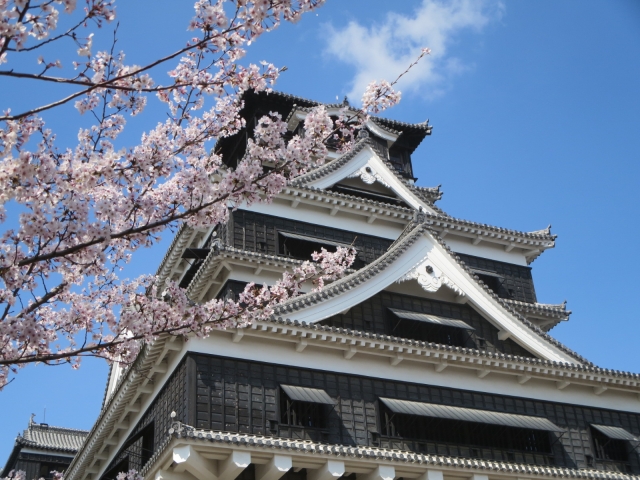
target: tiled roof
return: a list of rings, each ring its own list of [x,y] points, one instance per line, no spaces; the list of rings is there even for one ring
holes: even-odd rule
[[[291,331],[290,326],[311,331],[330,333],[334,335],[326,339],[334,338],[338,335],[355,339],[365,339],[369,341],[380,342],[386,344],[395,344],[406,347],[414,347],[454,354],[460,361],[464,356],[468,356],[469,361],[477,367],[479,364],[477,359],[495,359],[504,363],[505,368],[511,369],[514,364],[524,364],[544,370],[546,374],[552,374],[556,370],[562,378],[571,378],[565,372],[573,372],[590,376],[595,375],[602,376],[608,379],[624,379],[636,382],[640,380],[640,374],[636,373],[602,368],[591,364],[583,364],[569,363],[502,353],[457,346],[441,344],[350,329],[315,323],[311,323],[275,316],[267,320],[262,320],[254,325],[265,323],[285,326],[284,331]],[[382,347],[376,350],[383,351]]]
[[[27,429],[17,438],[17,442],[25,446],[49,450],[63,451],[73,453],[77,452],[81,447],[89,431],[80,430],[51,426],[44,424],[30,423]]]
[[[301,260],[294,259],[287,257],[248,251],[240,249],[224,244],[216,243],[211,250],[187,287],[187,293],[190,298],[197,298],[204,288],[208,286],[207,282],[210,280],[216,265],[216,261],[221,261],[228,259],[242,260],[256,265],[275,266],[284,270],[288,267],[292,267],[302,264]]]
[[[283,194],[290,195],[299,197],[304,196],[310,197],[312,195],[329,199],[337,200],[343,202],[349,202],[350,204],[357,205],[363,204],[380,210],[387,211],[396,216],[407,219],[409,222],[414,216],[414,210],[410,208],[388,203],[373,200],[341,192],[336,192],[329,190],[319,189],[312,186],[300,185],[285,187]]]
[[[432,127],[427,121],[416,124],[398,121],[381,117],[371,117],[374,122],[386,128],[401,131],[409,130],[418,131],[423,131],[427,134],[431,133]],[[330,108],[338,108],[349,107],[349,104],[344,102],[343,103],[325,104],[321,102],[300,97],[277,91],[272,90],[267,95],[281,98],[288,101],[293,101],[295,105],[304,109],[314,106],[323,105]]]
[[[327,456],[359,460],[395,463],[433,468],[459,469],[461,475],[468,476],[473,471],[480,470],[484,473],[513,475],[517,474],[529,477],[546,477],[594,480],[627,480],[636,479],[640,477],[622,473],[597,470],[522,464],[478,459],[416,453],[407,451],[368,446],[352,446],[324,444],[306,440],[294,440],[275,437],[198,429],[175,422],[169,431],[170,436],[155,453],[140,474],[146,475],[169,446],[172,438],[185,440],[229,445],[233,448],[265,449],[275,454],[282,453],[300,453],[318,456]]]
[[[572,312],[566,309],[566,302],[559,304],[528,303],[510,299],[503,299],[506,303],[511,304],[513,308],[528,318],[533,318],[534,323],[536,323],[535,319],[549,319],[543,320],[543,324],[538,326],[546,333],[563,321],[567,321]]]
[[[307,184],[323,177],[337,170],[345,165],[358,153],[367,146],[375,150],[380,158],[399,181],[417,197],[430,205],[441,198],[442,194],[439,187],[432,188],[418,187],[401,176],[389,162],[380,153],[374,142],[369,137],[360,138],[350,151],[331,161],[325,163],[321,166],[307,173],[296,178],[291,184],[295,186]]]
[[[291,312],[303,309],[307,306],[326,301],[333,297],[344,293],[382,272],[390,265],[424,233],[429,232],[433,237],[446,251],[486,293],[530,330],[575,359],[580,363],[590,363],[589,361],[549,335],[522,315],[509,304],[499,297],[486,285],[479,278],[455,253],[451,251],[439,235],[425,224],[421,222],[410,223],[396,242],[390,246],[386,253],[375,261],[354,273],[326,286],[322,290],[297,297],[275,307],[274,311],[276,315],[286,315]]]
[[[547,229],[533,232],[525,232],[504,228],[457,218],[444,214],[439,215],[426,213],[427,217],[431,218],[431,224],[435,226],[447,228],[453,227],[458,229],[468,227],[475,229],[480,229],[495,233],[498,236],[503,235],[505,238],[509,236],[517,236],[530,239],[550,242],[556,239],[557,235],[552,234]]]
[[[540,316],[563,320],[567,320],[572,312],[566,309],[566,302],[558,304],[529,303],[508,299],[504,299],[504,301],[512,305],[517,310],[524,313],[529,313]]]

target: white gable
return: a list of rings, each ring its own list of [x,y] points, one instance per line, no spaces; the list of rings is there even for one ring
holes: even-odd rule
[[[561,362],[576,363],[576,358],[528,326],[515,314],[511,312],[480,285],[471,276],[433,236],[429,231],[417,226],[413,232],[406,236],[386,254],[375,262],[325,288],[334,294],[324,296],[320,293],[312,293],[291,301],[289,305],[298,305],[295,309],[287,308],[287,303],[279,310],[279,314],[294,320],[314,323],[345,311],[371,297],[386,288],[397,282],[416,281],[427,291],[434,292],[441,288],[449,288],[468,302],[499,330],[501,340],[509,338],[542,359]],[[400,248],[404,244],[405,248]]]
[[[421,209],[430,213],[435,213],[434,209],[426,202],[418,197],[380,157],[370,145],[366,144],[346,162],[333,170],[332,164],[337,164],[341,159],[334,160],[321,167],[320,172],[326,171],[326,174],[314,175],[316,178],[304,183],[319,189],[326,189],[347,178],[360,178],[364,183],[371,184],[378,182],[392,191],[409,206],[416,210]]]

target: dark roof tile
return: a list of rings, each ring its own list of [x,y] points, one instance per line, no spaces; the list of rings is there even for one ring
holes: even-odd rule
[[[88,433],[88,431],[51,426],[44,424],[30,423],[28,427],[17,440],[21,444],[34,448],[39,448],[47,450],[54,450],[74,453],[80,449]]]

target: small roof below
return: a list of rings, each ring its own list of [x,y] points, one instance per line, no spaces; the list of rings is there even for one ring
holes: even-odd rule
[[[601,425],[591,424],[592,427],[609,438],[611,439],[638,442],[640,440],[632,434],[626,430],[620,427],[608,426]]]
[[[475,330],[474,328],[463,321],[421,313],[413,312],[391,308],[388,309],[399,318],[424,322],[433,324],[459,328],[467,330]]]
[[[81,447],[89,431],[70,429],[61,427],[51,426],[46,424],[30,423],[27,429],[23,431],[22,437],[17,437],[22,439],[22,443],[31,447],[53,450],[67,451],[75,453]]]
[[[39,424],[34,422],[32,416],[27,429],[17,436],[15,442],[13,449],[3,470],[0,470],[0,477],[7,475],[9,471],[15,468],[15,463],[22,448],[29,448],[32,452],[35,450],[41,450],[43,455],[52,452],[62,457],[67,456],[70,460],[82,446],[89,432],[88,431],[52,426],[43,423]]]
[[[286,385],[279,385],[291,400],[298,401],[321,404],[335,405],[335,403],[331,397],[324,390],[320,389]]]
[[[282,231],[277,232],[284,237],[293,239],[306,241],[320,244],[346,248],[351,247],[349,244],[344,243],[326,239],[302,235],[300,234]]]
[[[385,398],[380,398],[383,404],[395,413],[422,416],[445,419],[479,423],[554,432],[563,432],[564,430],[545,418],[467,408],[401,400]]]

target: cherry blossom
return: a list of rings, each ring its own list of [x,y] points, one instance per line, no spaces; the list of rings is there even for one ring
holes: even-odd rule
[[[86,0],[82,12],[73,0],[42,1],[0,0],[0,64],[56,41],[79,57],[71,76],[50,76],[49,69],[62,67],[60,60],[42,57],[33,62],[34,71],[0,70],[0,77],[17,77],[75,87],[75,93],[58,96],[47,104],[21,112],[4,111],[0,116],[0,287],[0,389],[22,365],[34,362],[51,364],[70,363],[77,367],[83,356],[95,356],[127,363],[134,359],[144,342],[151,342],[160,335],[206,336],[214,329],[247,326],[250,322],[270,317],[275,306],[308,288],[319,288],[341,275],[355,259],[353,249],[317,253],[312,260],[287,271],[275,285],[248,285],[238,301],[214,300],[195,305],[177,284],[158,285],[154,275],[126,281],[117,275],[138,249],[157,243],[161,234],[184,223],[193,228],[208,228],[228,221],[229,209],[273,200],[291,180],[324,162],[328,141],[337,137],[344,139],[342,149],[348,149],[356,131],[364,125],[369,115],[397,103],[399,95],[388,82],[373,83],[364,95],[362,110],[345,109],[338,119],[331,119],[322,105],[310,111],[304,122],[304,135],[288,136],[286,122],[274,112],[259,119],[244,155],[235,168],[227,166],[216,147],[216,140],[237,134],[244,127],[242,94],[248,91],[269,92],[281,71],[270,63],[239,65],[249,44],[284,21],[297,22],[303,14],[320,6],[324,0],[196,0],[193,19],[187,26],[194,36],[186,45],[145,65],[127,64],[125,53],[99,45],[92,29],[103,27],[116,18],[114,0]],[[60,145],[54,131],[41,116],[69,103],[91,122],[80,130],[75,145]],[[120,141],[130,115],[144,115],[148,101],[165,105],[168,115],[145,132],[135,146],[125,147]],[[6,209],[20,207],[18,224],[7,224]],[[67,30],[57,31],[61,14],[75,18]]]

